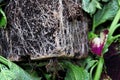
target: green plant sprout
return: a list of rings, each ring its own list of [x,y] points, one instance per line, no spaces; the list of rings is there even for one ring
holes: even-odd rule
[[[119,8],[113,20],[111,25],[110,26],[108,30],[109,30],[109,32],[106,38],[106,43],[102,46],[104,47],[99,50],[103,51],[101,53],[101,55],[99,55],[99,62],[98,60],[97,64],[98,62],[96,72],[94,78],[94,80],[99,80],[103,69],[104,61],[103,55],[108,51],[108,48],[111,44],[112,43],[117,39],[120,37],[120,34],[119,34],[115,36],[113,36],[113,34],[118,27],[120,27],[120,23],[118,23],[120,19],[120,7]],[[94,33],[96,26],[91,27],[94,28],[92,30],[92,34],[91,32],[92,36],[92,37],[96,38],[96,34],[94,34]],[[120,0],[118,0],[119,6],[120,6]],[[96,54],[98,54],[94,52],[94,51],[92,52]],[[100,48],[99,46],[98,48]],[[100,43],[100,45],[101,45],[101,44]],[[92,48],[93,48],[93,47],[92,46]],[[90,35],[90,36],[91,36],[91,35]]]
[[[114,43],[114,40],[120,37],[120,35],[114,36],[112,36],[113,32],[120,26],[117,25],[120,25],[116,23],[119,21],[120,17],[120,10],[119,10],[116,16],[113,21],[111,26],[110,27],[108,37],[107,43],[106,43],[104,48],[102,54],[105,54],[106,51],[108,51],[108,48],[113,41]],[[94,80],[99,80],[99,78],[101,74],[104,62],[103,55],[99,58],[99,60],[98,65],[95,76]],[[112,34],[111,35],[111,33],[112,33]]]

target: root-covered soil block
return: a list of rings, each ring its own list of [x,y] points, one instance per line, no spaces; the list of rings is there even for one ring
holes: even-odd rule
[[[7,17],[8,23],[7,28],[3,30],[4,29],[1,29],[0,34],[0,53],[1,55],[6,57],[11,60],[18,61],[22,59],[22,58],[26,58],[26,56],[33,60],[36,59],[50,58],[54,57],[75,58],[81,58],[86,56],[88,52],[88,42],[87,37],[88,27],[88,23],[87,18],[81,7],[82,6],[80,0],[10,0],[8,4],[5,8],[5,12]]]

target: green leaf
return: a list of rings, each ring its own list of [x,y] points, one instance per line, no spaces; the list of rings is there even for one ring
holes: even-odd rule
[[[64,64],[67,69],[67,71],[66,75],[65,80],[89,80],[89,73],[84,69],[83,68],[73,64],[67,61],[65,61]]]
[[[0,62],[3,63],[5,66],[8,66],[6,67],[7,69],[1,68],[0,76],[5,76],[5,77],[3,77],[3,79],[2,80],[41,80],[40,78],[39,79],[37,78],[32,77],[30,74],[29,74],[21,68],[18,66],[16,64],[2,57],[2,56],[0,56]],[[8,76],[10,79],[6,79]],[[10,73],[10,75],[8,73]],[[8,68],[7,67],[8,67]],[[3,71],[3,72],[2,71]]]
[[[3,80],[15,80],[16,79],[16,75],[12,72],[8,70],[2,70],[0,73],[0,79]]]
[[[97,11],[97,12],[93,17],[93,28],[95,28],[99,25],[105,22],[105,21],[113,19],[117,12],[119,7],[118,2],[117,0],[112,0],[107,4],[102,8],[102,9]]]
[[[32,77],[36,80],[40,80],[40,77],[39,77],[37,72],[34,70],[28,69],[30,70],[26,69],[28,70],[25,69],[25,71],[29,73],[31,77]]]
[[[99,62],[97,60],[93,60],[87,59],[87,64],[85,68],[87,71],[96,63]]]
[[[5,14],[3,10],[0,8],[0,28],[5,28],[7,23],[7,19]]]
[[[82,7],[84,11],[85,11],[91,15],[93,15],[96,11],[97,7],[98,9],[102,9],[101,8],[99,1],[101,0],[82,0]]]
[[[51,80],[52,75],[50,74],[45,74],[44,72],[44,75],[46,79],[47,80]]]
[[[97,66],[98,62],[98,60],[93,59],[92,56],[88,56],[84,61],[85,67],[84,65],[85,70],[89,72],[89,80],[93,80],[93,76],[92,76],[94,72],[94,68]]]
[[[120,0],[118,0],[119,5],[120,7]]]
[[[8,69],[5,65],[1,64],[0,65],[0,79],[3,80],[15,80],[16,78],[15,74]]]
[[[15,73],[16,77],[17,75],[17,80],[41,80],[39,79],[34,78],[31,76],[25,71],[21,68],[15,64],[9,61],[9,65],[8,65],[10,69],[11,72]]]

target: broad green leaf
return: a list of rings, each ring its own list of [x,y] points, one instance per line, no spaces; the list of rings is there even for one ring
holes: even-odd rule
[[[4,65],[8,67],[8,71],[7,69],[4,70],[3,68],[3,72],[0,72],[2,76],[3,74],[5,77],[4,77],[5,79],[1,79],[4,80],[42,80],[39,78],[40,79],[36,78],[33,77],[25,71],[14,63],[6,59],[1,56],[0,57],[0,62],[4,64],[6,64]],[[8,77],[12,78],[10,79],[6,79],[7,76]],[[7,74],[10,73],[10,75]],[[5,70],[6,70],[6,71],[5,72]],[[4,75],[5,74],[7,75]]]
[[[7,19],[5,14],[3,10],[0,8],[0,28],[5,28],[7,23]]]
[[[4,70],[8,70],[8,68],[4,65],[0,63],[0,71]]]
[[[118,0],[119,5],[120,7],[120,0]]]
[[[16,76],[17,77],[14,73],[9,70],[2,70],[0,73],[0,80],[16,80]]]
[[[5,65],[1,64],[0,65],[0,80],[15,80],[16,78],[15,74],[8,69]]]
[[[113,19],[117,12],[119,7],[118,2],[117,0],[112,0],[101,9],[97,11],[97,12],[93,17],[93,26],[94,28],[108,20],[109,20]]]
[[[65,80],[75,80],[75,78],[74,73],[70,70],[68,70],[66,74]]]
[[[31,76],[25,71],[21,68],[15,64],[9,61],[9,65],[8,65],[10,69],[11,72],[15,73],[16,77],[17,75],[17,80],[41,80],[39,79],[34,78]]]
[[[100,8],[101,10],[101,8],[99,1],[101,0],[82,0],[82,6],[83,10],[90,14],[91,15],[93,15],[98,7],[99,10]]]
[[[65,80],[89,80],[89,73],[84,69],[83,68],[73,64],[69,62],[65,61],[64,63],[65,67],[66,65],[67,71],[66,75]]]

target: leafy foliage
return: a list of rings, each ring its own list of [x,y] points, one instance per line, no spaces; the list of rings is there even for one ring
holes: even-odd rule
[[[85,11],[90,14],[93,19],[93,30],[89,35],[89,39],[95,38],[95,37],[99,36],[94,33],[95,28],[101,24],[107,21],[108,20],[113,20],[111,25],[109,31],[110,32],[108,38],[106,45],[103,51],[104,54],[108,48],[113,41],[117,38],[120,37],[120,35],[115,36],[115,37],[112,35],[115,30],[120,26],[120,24],[118,24],[120,14],[119,7],[120,0],[119,1],[117,0],[82,0],[82,6],[84,10]],[[68,69],[66,75],[65,80],[92,80],[94,79],[92,77],[93,71],[98,64],[98,67],[96,71],[96,76],[99,76],[93,80],[95,80],[99,80],[98,79],[102,71],[103,66],[104,62],[103,56],[102,58],[101,56],[99,60],[94,60],[93,58],[89,57],[85,60],[85,66],[80,67],[80,66],[70,63],[72,62],[64,61],[63,64],[64,68]],[[24,70],[18,66],[14,63],[0,56],[0,76],[1,80],[41,80],[41,78],[39,78],[36,72],[34,72],[30,73],[30,70],[27,71],[31,74],[29,74]],[[0,28],[5,28],[7,23],[7,19],[5,15],[5,14],[1,8],[0,9]],[[46,73],[43,74],[47,80],[51,80],[51,76],[53,75]],[[101,7],[101,5],[100,1],[105,2],[107,3],[103,4],[103,7]],[[1,3],[4,0],[0,0]],[[114,16],[115,18],[113,21]]]
[[[102,9],[97,11],[94,15],[93,19],[93,23],[92,30],[89,35],[89,39],[92,40],[93,40],[94,37],[95,39],[95,35],[97,36],[95,33],[95,29],[98,25],[100,28],[100,24],[101,24],[107,21],[108,20],[112,20],[112,24],[111,25],[110,24],[107,26],[109,29],[108,28],[109,32],[108,35],[107,35],[105,40],[106,40],[105,46],[104,47],[102,51],[102,56],[99,57],[99,61],[98,61],[95,75],[94,80],[99,80],[103,69],[104,61],[103,55],[108,51],[108,48],[111,44],[113,42],[120,37],[120,34],[119,34],[115,36],[113,36],[113,34],[118,27],[120,27],[120,24],[118,23],[120,19],[120,6],[119,8],[120,4],[120,0],[108,0],[110,1],[106,4],[103,4],[103,8]],[[104,2],[107,2],[107,0],[104,0]],[[111,26],[109,27],[108,27],[109,25]],[[94,67],[93,65],[92,68]]]
[[[1,69],[0,75],[2,79],[0,80],[40,80],[40,78],[38,79],[39,78],[34,78],[28,74],[28,73],[18,66],[12,62],[6,59],[1,56],[0,57],[0,62],[3,64],[0,64],[0,71]]]
[[[101,10],[101,7],[99,1],[101,0],[82,0],[82,4],[83,10],[84,10],[91,15],[93,15],[98,7],[99,10],[100,8]]]
[[[1,64],[0,65],[0,72],[1,70],[0,75],[1,80],[15,80],[16,78],[15,74],[12,74],[14,73],[10,71],[5,65]]]
[[[117,0],[111,0],[110,2],[101,9],[100,8],[94,16],[93,19],[93,27],[96,27],[101,24],[108,20],[109,20],[113,19],[117,12],[119,7],[118,2]]]
[[[65,63],[64,64],[67,69],[67,71],[66,75],[65,80],[89,80],[89,73],[83,68],[73,64],[69,62],[65,61]]]
[[[89,68],[90,70],[91,68],[94,64],[98,62],[98,60],[96,60],[92,59],[89,55],[89,57],[87,57],[86,61],[85,59],[86,64],[85,68],[88,72]]]

